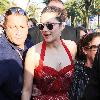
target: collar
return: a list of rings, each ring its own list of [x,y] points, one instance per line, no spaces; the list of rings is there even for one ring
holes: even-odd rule
[[[6,33],[2,34],[2,36],[7,43],[8,44],[15,50],[18,50],[21,54],[22,56],[23,54],[23,53],[27,48],[26,44],[25,42],[24,49],[24,50],[16,46],[7,39],[5,34]]]

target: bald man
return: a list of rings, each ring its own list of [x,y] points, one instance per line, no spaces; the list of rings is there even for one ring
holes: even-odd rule
[[[55,6],[62,9],[63,11],[64,7],[63,2],[60,0],[51,0],[48,4],[48,6]]]

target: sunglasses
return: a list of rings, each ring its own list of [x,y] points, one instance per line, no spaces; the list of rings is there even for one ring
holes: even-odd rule
[[[99,45],[90,45],[92,46],[87,46],[84,48],[89,49],[93,51],[96,51],[98,49]]]
[[[100,45],[92,45],[88,48],[91,50],[97,50],[99,46]]]
[[[17,7],[13,7],[9,9],[7,10],[9,11],[6,11],[5,15],[8,16],[12,14],[16,14],[17,13],[21,15],[27,16],[26,12],[21,8]]]
[[[43,30],[44,26],[45,26],[50,30],[52,30],[54,25],[56,24],[60,24],[60,22],[58,23],[52,23],[42,24],[38,24],[39,29],[42,30]]]

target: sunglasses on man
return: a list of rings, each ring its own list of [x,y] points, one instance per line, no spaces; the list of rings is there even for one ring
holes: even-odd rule
[[[8,16],[12,14],[18,14],[22,15],[27,16],[26,12],[21,8],[19,7],[14,7],[10,8],[6,11],[5,16]]]

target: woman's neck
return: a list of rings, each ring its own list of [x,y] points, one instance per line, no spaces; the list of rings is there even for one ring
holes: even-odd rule
[[[92,68],[93,62],[93,60],[87,59],[86,63],[85,61],[85,66],[90,67],[88,68]]]
[[[58,49],[61,45],[59,44],[61,44],[61,40],[57,40],[59,41],[55,41],[46,43],[47,47],[50,48],[54,48]]]

